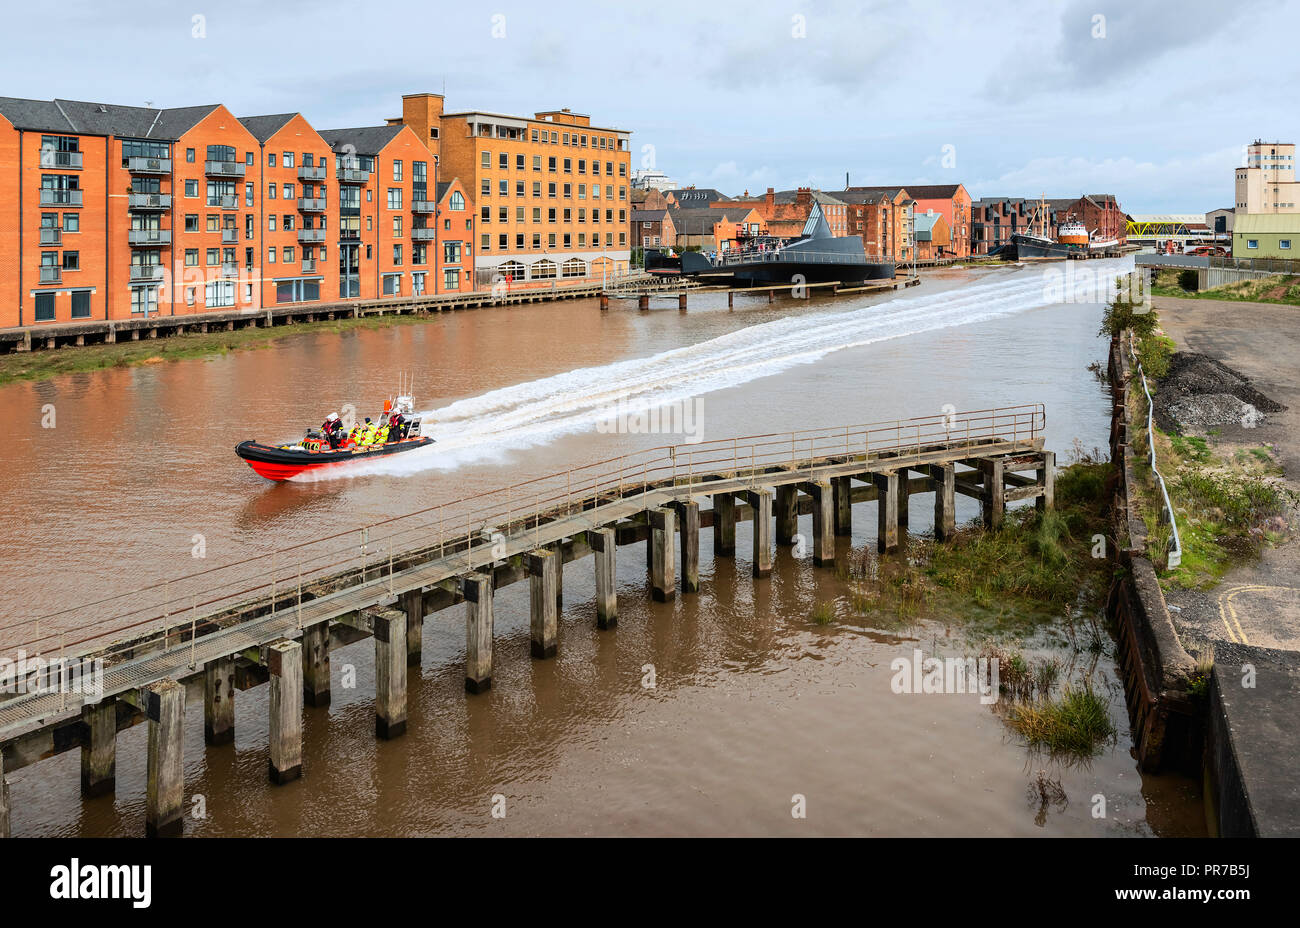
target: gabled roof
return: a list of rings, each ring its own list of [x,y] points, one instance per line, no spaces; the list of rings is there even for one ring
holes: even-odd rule
[[[834,195],[828,194],[820,190],[811,190],[808,195],[811,202],[827,205],[845,205],[845,201]],[[774,203],[792,203],[797,202],[799,190],[785,190],[774,193]]]
[[[713,188],[678,188],[662,191],[665,196],[671,194],[679,202],[698,203],[711,203],[718,200],[726,201],[733,199]]]
[[[323,139],[337,152],[350,150],[354,154],[372,156],[377,155],[405,126],[401,124],[326,130],[319,131]]]
[[[16,128],[35,131],[66,132],[89,135],[175,140],[217,108],[218,104],[165,109],[65,100],[40,101],[20,98],[0,97],[0,113]]]
[[[721,223],[741,221],[752,212],[752,207],[746,206],[725,209],[704,207],[692,208],[671,208],[667,210],[675,228],[683,234],[704,234],[712,231],[715,226]]]
[[[891,200],[902,194],[907,194],[911,189],[895,186],[853,186],[840,191],[834,191],[832,195],[841,202],[859,205],[877,203],[887,199]]]
[[[947,185],[909,185],[905,188],[909,194],[916,199],[950,199],[955,196],[962,184],[949,184]]]
[[[638,209],[631,212],[631,221],[636,222],[655,222],[662,221],[668,214],[668,209],[642,210]],[[715,213],[722,212],[714,210]]]
[[[296,113],[243,117],[239,117],[239,120],[245,127],[259,142],[264,143],[296,116]]]

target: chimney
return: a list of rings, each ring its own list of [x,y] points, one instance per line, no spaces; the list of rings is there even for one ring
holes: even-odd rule
[[[801,208],[809,208],[811,200],[811,189],[806,187],[799,187],[796,193],[796,204]]]
[[[765,205],[769,215],[773,212],[775,200],[774,189],[775,188],[769,187],[766,192],[765,199]]]

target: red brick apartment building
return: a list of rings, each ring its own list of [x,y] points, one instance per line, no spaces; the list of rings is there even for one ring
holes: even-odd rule
[[[316,131],[299,113],[238,118],[222,105],[162,109],[62,100],[42,101],[0,97],[0,327],[260,309],[281,305],[467,291],[501,273],[549,285],[558,278],[596,278],[628,269],[629,133],[592,127],[589,118],[566,110],[542,111],[530,119],[479,113],[442,114],[442,96],[417,93],[403,99],[403,117],[378,126]]]
[[[915,202],[915,216],[919,217],[926,213],[933,212],[943,217],[948,239],[944,244],[932,240],[930,249],[921,248],[918,241],[918,256],[922,259],[953,257],[966,257],[970,255],[971,226],[971,197],[962,184],[945,185],[912,185],[906,189]]]

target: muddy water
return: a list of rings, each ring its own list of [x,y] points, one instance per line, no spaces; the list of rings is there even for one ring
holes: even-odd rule
[[[11,414],[9,518],[1,526],[3,623],[19,622],[83,601],[426,505],[676,438],[602,433],[595,426],[615,397],[650,404],[699,398],[702,438],[721,437],[1029,402],[1046,404],[1048,447],[1104,446],[1108,399],[1084,367],[1103,356],[1097,304],[1044,305],[1042,270],[1004,268],[941,271],[902,295],[805,301],[693,298],[689,312],[576,303],[466,313],[384,330],[290,338],[264,350],[9,386],[0,391],[0,406]],[[917,648],[945,657],[965,652],[958,620],[901,627],[889,617],[851,617],[844,583],[781,550],[772,579],[753,583],[745,555],[713,564],[705,537],[702,594],[667,605],[646,602],[642,548],[619,550],[620,624],[616,633],[595,632],[590,561],[568,565],[558,660],[529,660],[526,586],[498,593],[496,680],[491,693],[468,700],[462,691],[463,617],[459,608],[434,616],[426,626],[423,666],[411,683],[409,733],[392,744],[373,739],[371,646],[361,642],[334,655],[334,705],[307,713],[304,781],[279,789],[266,784],[266,689],[238,694],[236,744],[204,750],[199,693],[190,693],[186,790],[207,812],[186,824],[193,834],[1145,834],[1196,831],[1199,806],[1184,784],[1139,777],[1129,753],[1122,697],[1112,684],[1112,711],[1121,736],[1088,765],[1067,768],[1029,756],[977,696],[894,695],[889,663]],[[328,479],[267,485],[230,451],[241,438],[284,439],[348,402],[364,412],[390,391],[397,369],[415,375],[418,405],[436,419],[434,448]],[[117,797],[80,802],[75,752],[26,768],[11,777],[17,834],[137,834],[143,829],[144,732],[142,725],[119,737]],[[1041,769],[1060,782],[1067,799],[1045,804],[1027,791]],[[874,519],[868,504],[855,513],[854,546],[871,544]],[[837,602],[840,620],[825,628],[808,621],[814,603]],[[928,496],[916,500],[912,530],[927,529]],[[45,403],[56,407],[56,428],[40,428]],[[807,818],[790,815],[794,794],[806,797]],[[1104,658],[1093,675],[1102,686],[1114,671]],[[206,560],[190,557],[196,533],[204,537]],[[1095,795],[1107,797],[1107,815],[1093,817]],[[355,688],[341,686],[346,664],[355,672]]]

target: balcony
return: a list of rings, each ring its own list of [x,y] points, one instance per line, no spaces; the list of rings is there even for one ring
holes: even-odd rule
[[[128,208],[132,210],[167,210],[171,208],[172,202],[172,196],[168,194],[142,193],[129,193],[128,198]]]
[[[212,177],[244,177],[246,172],[246,166],[243,162],[229,161],[205,161],[205,175]]]
[[[412,212],[417,213],[433,213],[435,210],[435,204],[431,201],[420,199],[416,199],[412,201]]]
[[[62,229],[58,227],[42,227],[40,230],[40,238],[39,243],[42,245],[59,245],[62,241]]]
[[[128,158],[127,170],[131,173],[140,174],[152,174],[169,175],[172,170],[172,159],[153,158],[133,156]]]
[[[301,212],[323,212],[326,208],[326,202],[324,198],[299,198],[298,203],[298,210]]]
[[[81,190],[65,189],[41,188],[40,193],[40,206],[49,206],[81,207],[83,203],[82,199],[83,195]]]
[[[239,231],[234,228],[226,228],[221,230],[221,238],[222,244],[237,244],[239,240]]]
[[[297,238],[300,243],[322,243],[326,241],[326,229],[308,229],[304,228],[298,230]]]
[[[315,273],[318,269],[318,262],[314,259],[303,259],[301,267],[303,273]]]
[[[51,149],[42,149],[40,157],[40,164],[42,168],[78,170],[83,168],[83,153],[79,152],[58,151]]]
[[[298,176],[300,180],[309,182],[318,181],[325,181],[327,172],[325,165],[313,166],[308,166],[304,165],[299,167],[298,172]]]
[[[413,241],[420,242],[426,242],[435,240],[436,228],[423,228],[417,227],[411,229],[411,237]]]
[[[220,267],[220,276],[226,278],[237,277],[239,274],[239,269],[237,263],[233,262],[223,262]]]
[[[237,195],[220,195],[207,197],[207,206],[228,210],[233,210],[238,208],[239,198]]]
[[[128,230],[128,245],[135,246],[170,245],[172,240],[171,230],[155,229]]]
[[[154,283],[163,281],[164,271],[163,265],[153,264],[134,264],[130,264],[130,275],[129,279],[131,283]]]
[[[360,161],[339,159],[336,174],[338,180],[343,183],[364,184],[369,180],[370,172],[361,168]]]
[[[61,268],[57,266],[43,266],[39,268],[39,282],[43,284],[48,283],[61,283]]]

